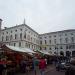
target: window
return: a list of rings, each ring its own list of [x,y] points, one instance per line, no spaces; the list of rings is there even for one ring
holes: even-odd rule
[[[64,35],[67,36],[67,34]]]
[[[45,39],[45,44],[47,44],[47,41]]]
[[[68,38],[65,38],[65,42],[68,43]]]
[[[14,46],[16,46],[16,43],[14,43]]]
[[[52,50],[50,46],[49,50]]]
[[[55,47],[55,51],[57,49],[56,45]]]
[[[56,47],[55,45],[55,50],[58,49],[57,45]]]
[[[31,36],[31,40],[32,42],[32,38]]]
[[[17,30],[14,31],[17,32]]]
[[[9,33],[7,32],[6,32],[7,34]]]
[[[2,40],[3,42],[4,38],[2,35]]]
[[[60,38],[60,43],[62,43],[62,38]]]
[[[48,37],[43,37],[46,38]]]
[[[22,33],[20,33],[20,38],[22,41]]]
[[[4,36],[4,31],[3,34]]]
[[[42,37],[39,38],[42,39]]]
[[[17,39],[17,34],[15,34],[15,39]]]
[[[54,43],[56,44],[56,39],[54,39]]]
[[[61,33],[59,36],[61,37]]]
[[[69,45],[69,49],[74,49],[75,47],[75,45]]]
[[[10,40],[9,39],[7,35],[6,37],[6,41]]]
[[[26,43],[25,46],[28,47],[28,43]]]
[[[32,47],[33,49],[33,44]]]
[[[51,36],[48,37],[51,38]]]
[[[10,40],[14,39],[13,38],[11,34],[10,36]]]
[[[30,40],[30,35],[27,35],[27,40],[31,41]],[[35,39],[34,37],[34,41],[35,43]]]
[[[40,41],[40,44],[42,44],[42,41]]]
[[[19,47],[21,47],[21,42],[19,42]]]
[[[56,37],[56,35],[53,36]]]
[[[43,48],[46,50],[46,47]]]
[[[49,41],[51,45],[51,40],[49,40]]]
[[[11,32],[12,34],[12,31]]]
[[[73,33],[70,34],[73,35]]]
[[[21,31],[23,30],[21,29],[20,29]]]
[[[63,49],[61,45],[60,48],[61,49]]]
[[[27,29],[24,30],[27,31]]]
[[[66,46],[66,49],[68,49],[68,46]]]
[[[35,38],[33,38],[34,40],[35,43]]]
[[[30,49],[30,44],[28,45],[29,47]]]
[[[26,40],[26,33],[25,31],[24,37]]]
[[[74,37],[71,37],[71,41],[73,44],[74,40]]]

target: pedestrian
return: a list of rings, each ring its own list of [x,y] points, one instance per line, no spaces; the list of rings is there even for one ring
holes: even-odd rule
[[[2,74],[6,67],[6,58],[1,58],[0,61],[0,75],[2,75]]]
[[[45,74],[46,62],[44,58],[42,57],[39,62],[39,67],[41,75],[45,75]]]
[[[26,67],[27,61],[26,60],[22,60],[20,64],[20,68],[22,73],[25,73],[26,71]]]
[[[4,69],[4,68],[3,64],[0,64],[0,75],[2,75],[2,73]]]
[[[70,62],[70,64],[68,68],[66,69],[65,74],[66,75],[75,75],[75,58],[72,58]]]

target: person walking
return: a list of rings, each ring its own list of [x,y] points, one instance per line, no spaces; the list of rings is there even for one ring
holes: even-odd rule
[[[20,64],[20,68],[22,73],[25,73],[26,72],[26,68],[27,62],[26,60],[22,60]]]
[[[44,58],[42,57],[39,62],[39,66],[40,72],[41,75],[45,75],[45,74],[46,62]]]

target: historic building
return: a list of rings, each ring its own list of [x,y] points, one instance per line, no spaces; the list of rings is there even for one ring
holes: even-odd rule
[[[70,55],[70,54],[74,56],[75,54],[75,30],[71,29],[73,30],[67,30],[54,32],[42,34],[40,36],[40,44],[41,48],[40,46],[41,50],[43,50],[41,49],[46,50],[53,54],[64,55]]]
[[[7,28],[6,26],[4,30],[3,28],[1,31],[1,35],[0,38],[1,36],[0,42],[1,40],[1,44],[5,44],[15,46],[21,47],[25,47],[33,49],[39,49],[39,34],[27,25],[25,23],[23,24],[17,25],[13,27]],[[0,24],[0,26],[1,26],[1,25]]]
[[[49,33],[39,34],[27,25],[26,26],[25,21],[23,24],[17,25],[13,27],[7,28],[8,27],[4,27],[6,28],[1,30],[2,19],[0,19],[0,42],[1,46],[3,44],[13,45],[11,46],[25,47],[29,48],[33,50],[45,50],[53,54],[61,55],[65,55],[70,56],[68,55],[75,56],[75,29],[66,30],[54,32]]]

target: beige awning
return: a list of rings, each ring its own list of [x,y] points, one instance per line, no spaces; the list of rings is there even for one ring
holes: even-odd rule
[[[24,48],[13,46],[6,45],[6,47],[7,47],[12,50],[15,51],[28,53],[36,53],[34,51],[28,48]]]
[[[44,50],[38,50],[38,52],[48,55],[50,55],[50,53]]]

